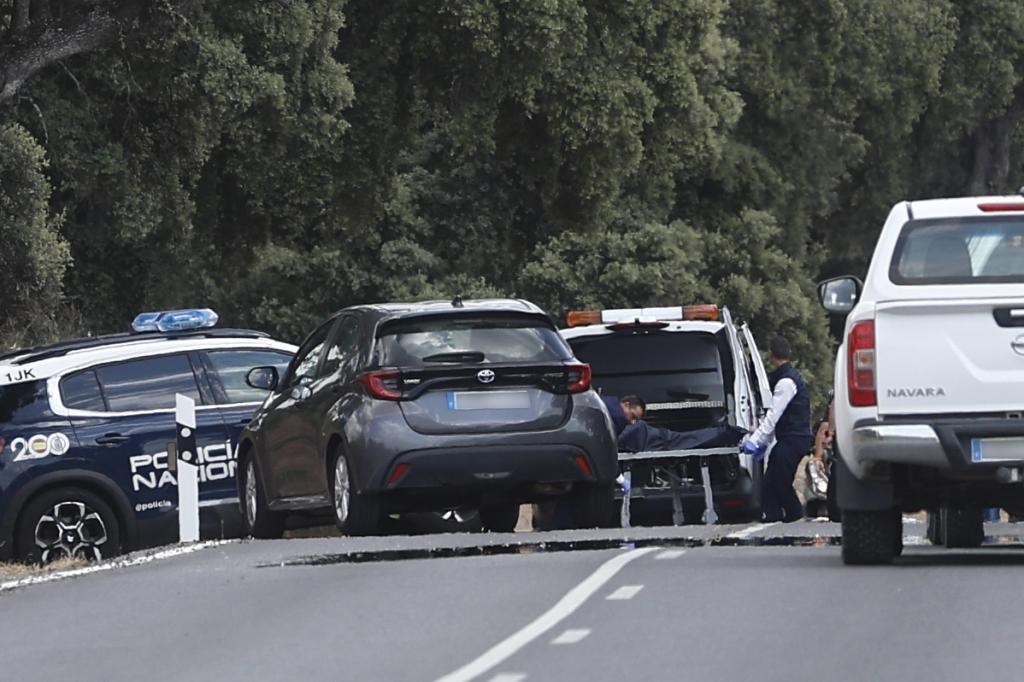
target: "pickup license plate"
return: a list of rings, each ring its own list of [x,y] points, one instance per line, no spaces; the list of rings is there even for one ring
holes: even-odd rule
[[[971,440],[971,458],[974,463],[985,462],[1024,461],[1024,437],[1005,437],[1003,438],[977,438]]]
[[[484,410],[507,409],[526,409],[531,406],[529,393],[525,391],[470,391],[468,392],[449,392],[447,396],[449,409],[456,410]]]

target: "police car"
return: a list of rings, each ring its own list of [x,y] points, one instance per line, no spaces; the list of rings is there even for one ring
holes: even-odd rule
[[[218,315],[207,309],[141,314],[134,320],[131,333],[80,339],[0,354],[0,558],[46,563],[62,557],[97,559],[177,540],[177,484],[173,460],[167,460],[168,444],[175,442],[175,394],[190,396],[196,404],[201,530],[204,537],[232,536],[242,531],[235,481],[236,465],[233,443],[267,393],[244,381],[250,368],[271,365],[283,373],[296,348],[254,331],[214,328]]]

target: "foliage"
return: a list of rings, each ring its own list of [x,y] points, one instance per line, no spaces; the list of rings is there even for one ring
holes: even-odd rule
[[[8,328],[0,332],[7,343],[43,339],[71,318],[92,333],[122,330],[138,310],[210,304],[228,324],[251,325],[296,340],[330,311],[355,302],[467,295],[521,295],[559,315],[570,307],[650,305],[718,301],[749,322],[760,337],[779,331],[791,336],[805,369],[821,382],[829,373],[830,342],[812,290],[816,277],[846,269],[862,273],[887,209],[900,199],[1011,188],[1020,175],[1024,105],[1024,8],[1013,0],[673,0],[393,0],[162,1],[114,0],[0,0],[0,55],[8,60],[47,48],[51,57],[0,98],[0,228],[5,248],[0,296]],[[53,37],[77,25],[93,31],[71,51],[54,52]]]

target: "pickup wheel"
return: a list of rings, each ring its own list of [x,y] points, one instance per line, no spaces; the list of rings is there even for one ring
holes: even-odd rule
[[[984,539],[984,521],[983,510],[979,508],[968,508],[944,506],[940,512],[940,536],[944,545],[948,548],[975,548],[980,547]]]
[[[844,563],[848,565],[866,565],[889,564],[902,550],[902,518],[898,511],[891,510],[873,511],[862,511],[844,510],[842,520],[842,555]]]

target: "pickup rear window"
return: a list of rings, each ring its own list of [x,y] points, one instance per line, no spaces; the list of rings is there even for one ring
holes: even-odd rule
[[[936,219],[911,221],[903,229],[898,240],[890,268],[890,279],[897,285],[918,285],[992,283],[1024,283],[1024,216],[987,216],[974,218]]]
[[[556,330],[537,318],[513,315],[463,315],[419,317],[390,322],[383,326],[379,334],[380,365],[404,367],[439,366],[446,364],[480,364],[514,362],[557,362],[571,359],[571,354]]]

